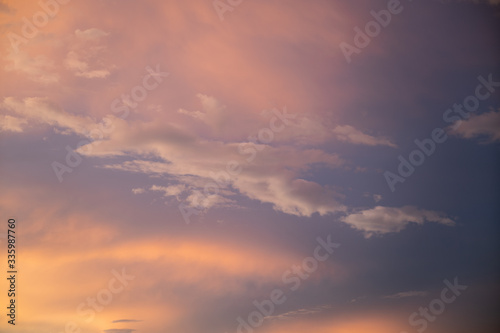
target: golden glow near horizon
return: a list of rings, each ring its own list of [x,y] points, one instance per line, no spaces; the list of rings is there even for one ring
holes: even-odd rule
[[[498,1],[370,1],[242,0],[138,1],[0,0],[0,310],[0,333],[283,333],[310,331],[316,333],[417,333],[463,333],[467,332],[496,333],[491,307],[497,295],[496,234],[497,163],[494,157],[498,143],[500,76],[494,71],[498,63]],[[15,219],[16,277],[9,280],[8,272],[9,219]],[[15,324],[9,323],[8,306],[15,301]]]

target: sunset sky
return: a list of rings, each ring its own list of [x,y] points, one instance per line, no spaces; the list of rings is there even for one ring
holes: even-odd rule
[[[498,333],[500,326],[500,266],[498,260],[500,245],[500,1],[496,0],[242,0],[0,0],[0,333],[414,333]],[[16,219],[17,278],[16,325],[8,324],[7,220]]]

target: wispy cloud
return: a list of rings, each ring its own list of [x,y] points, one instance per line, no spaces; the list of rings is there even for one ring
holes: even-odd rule
[[[79,29],[75,30],[75,34],[79,39],[86,40],[97,40],[103,37],[105,37],[109,35],[109,33],[108,33],[96,28],[90,28],[88,29],[83,31]]]
[[[0,104],[0,109],[3,109],[16,115],[16,118],[12,119],[14,117],[3,119],[5,126],[10,126],[11,129],[21,130],[30,123],[40,124],[52,126],[60,130],[62,134],[74,133],[82,135],[87,135],[96,123],[94,120],[87,116],[82,116],[74,115],[56,106],[47,98],[36,97],[26,98],[21,100],[11,97],[6,97]]]
[[[426,221],[430,222],[434,222],[450,226],[454,225],[453,221],[441,213],[433,211],[419,209],[412,206],[405,206],[400,208],[377,206],[374,208],[360,211],[341,218],[342,221],[352,226],[356,229],[363,231],[367,237],[401,231],[411,222],[422,224]]]
[[[401,292],[391,295],[385,296],[382,298],[392,299],[396,299],[412,297],[424,297],[428,295],[430,293],[423,291],[410,291],[406,292]]]
[[[468,119],[461,122],[459,127],[453,130],[449,130],[454,134],[460,136],[467,139],[478,138],[485,137],[485,142],[489,142],[500,141],[500,110],[494,111],[492,111],[478,115],[473,115]]]
[[[107,164],[105,168],[144,173],[150,175],[157,173],[171,176],[178,181],[175,188],[158,184],[151,190],[160,191],[167,195],[180,195],[187,189],[187,203],[193,206],[204,208],[231,204],[233,192],[229,190],[230,186],[240,194],[259,201],[272,204],[275,210],[298,216],[310,216],[316,212],[322,215],[345,210],[344,206],[338,202],[339,195],[332,189],[301,177],[312,165],[319,164],[327,168],[338,168],[344,163],[337,155],[328,153],[318,149],[304,149],[282,144],[278,147],[261,144],[258,151],[253,144],[227,140],[224,142],[217,139],[204,139],[197,137],[194,128],[166,122],[142,122],[116,123],[116,129],[110,136],[108,140],[102,141],[98,147],[90,152],[85,152],[85,146],[80,149],[81,153],[98,157],[117,156],[128,156],[132,159],[118,164]],[[205,194],[205,186],[214,182],[213,176],[226,171],[227,163],[236,160],[243,171],[231,177],[219,187],[219,193],[209,193],[206,200],[200,200],[200,191]],[[142,159],[136,156],[156,156],[161,162]],[[254,149],[257,157],[252,161],[247,162]]]
[[[389,140],[385,138],[377,137],[366,134],[360,131],[349,125],[344,125],[340,126],[336,126],[332,131],[336,138],[339,140],[347,142],[354,144],[359,144],[372,146],[383,145],[395,148],[397,146]]]
[[[102,54],[106,48],[104,44],[101,43],[101,39],[109,35],[110,34],[96,28],[91,28],[86,30],[76,30],[75,33],[76,40],[72,43],[72,49],[68,52],[64,61],[65,67],[69,70],[73,72],[76,76],[90,79],[97,78],[105,78],[110,75],[109,68],[103,68],[102,59]]]
[[[7,71],[12,71],[25,74],[30,80],[46,85],[53,84],[59,82],[60,76],[56,70],[56,65],[54,61],[48,57],[42,54],[33,55],[23,50],[19,50],[17,53],[11,50],[5,58],[7,62],[5,69]]]
[[[308,308],[307,308],[291,311],[281,314],[273,316],[268,316],[264,318],[267,320],[273,321],[278,320],[285,320],[298,318],[306,316],[308,316],[326,311],[332,308],[332,306],[330,305],[321,305],[323,306],[319,306]]]
[[[113,320],[112,323],[117,323],[132,322],[142,322],[142,320],[128,319],[122,319],[118,320]]]
[[[6,131],[15,132],[23,132],[23,127],[27,124],[27,120],[7,115],[0,115],[0,131],[8,132]]]

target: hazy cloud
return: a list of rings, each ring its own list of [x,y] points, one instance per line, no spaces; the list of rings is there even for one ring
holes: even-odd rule
[[[345,216],[341,220],[359,230],[363,230],[367,237],[378,234],[382,234],[401,231],[411,222],[422,224],[426,221],[439,223],[451,226],[455,223],[449,218],[438,212],[426,210],[422,210],[412,206],[406,206],[398,208],[378,206],[374,208],[365,210]]]
[[[21,132],[23,131],[23,127],[27,124],[27,120],[7,115],[0,115],[0,131],[5,132]]]
[[[500,140],[500,111],[492,111],[478,115],[473,114],[470,118],[461,122],[459,127],[450,131],[453,133],[464,138],[470,139],[480,137],[482,136],[487,138],[485,142],[492,142]]]
[[[396,299],[412,297],[424,297],[428,295],[430,293],[423,291],[409,291],[407,292],[403,292],[397,293],[392,295],[384,296],[384,298],[391,299]]]
[[[392,147],[398,147],[389,140],[385,138],[376,137],[365,134],[360,131],[349,125],[343,125],[341,126],[336,126],[332,131],[337,139],[343,141],[355,144],[360,144],[372,146],[381,145]]]
[[[13,113],[18,117],[13,120],[9,118],[11,122],[20,126],[30,122],[52,126],[61,130],[63,134],[74,133],[86,136],[97,123],[88,116],[78,116],[67,112],[57,107],[46,98],[36,97],[25,98],[21,100],[11,97],[6,97],[0,104],[0,108]]]
[[[142,320],[128,319],[122,319],[118,320],[113,320],[112,323],[116,323],[131,322],[142,322]]]

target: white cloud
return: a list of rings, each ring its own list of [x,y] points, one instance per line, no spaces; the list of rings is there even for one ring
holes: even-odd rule
[[[19,124],[23,124],[27,122],[31,122],[48,125],[61,129],[63,134],[74,133],[82,135],[87,135],[93,127],[95,127],[95,121],[88,117],[84,117],[71,114],[61,109],[59,109],[50,103],[48,99],[39,97],[27,98],[21,100],[11,97],[6,97],[0,104],[0,108],[13,112],[18,118],[14,121]]]
[[[168,165],[162,162],[156,162],[140,160],[135,160],[131,161],[127,161],[117,164],[108,164],[103,166],[103,168],[110,169],[148,174],[160,174],[169,172]],[[122,155],[118,152],[109,152],[109,151],[102,154],[103,156],[116,155]],[[94,155],[98,156],[98,153],[94,153]]]
[[[170,186],[152,185],[149,189],[137,188],[132,189],[133,194],[142,194],[149,190],[150,191],[161,192],[163,197],[175,197],[179,203],[182,202],[185,204],[194,208],[203,209],[203,210],[216,207],[236,207],[235,201],[227,197],[237,194],[227,189],[217,189],[220,194],[211,194],[207,195],[203,193],[203,186],[213,180],[205,179],[204,182],[200,182],[192,177],[176,177],[178,181],[184,179],[185,184],[169,185]],[[138,171],[132,168],[128,169],[119,168],[122,165],[116,165],[112,166],[108,166],[107,168],[130,171]]]
[[[29,79],[33,81],[45,84],[51,84],[59,81],[59,75],[55,73],[55,66],[53,61],[42,55],[32,56],[26,52],[21,50],[17,52],[11,51],[5,58],[9,64],[5,66],[5,71],[13,71],[26,74]]]
[[[102,65],[102,54],[105,49],[106,48],[100,44],[100,39],[110,34],[96,28],[92,28],[85,30],[76,30],[75,35],[76,39],[72,45],[71,49],[67,54],[64,61],[64,64],[67,69],[73,72],[76,76],[90,79],[97,78],[105,78],[110,75],[110,71]]]
[[[87,40],[95,40],[109,35],[109,33],[107,33],[99,29],[95,28],[89,28],[91,29],[83,30],[84,31],[77,29],[75,32],[76,37],[80,39]]]
[[[240,153],[240,143],[205,139],[201,139],[194,130],[160,121],[150,123],[136,122],[128,122],[112,116],[113,131],[108,131],[99,143],[90,149],[84,146],[78,151],[83,155],[98,157],[115,156],[129,156],[133,159],[118,164],[104,165],[105,168],[143,173],[148,175],[159,174],[167,174],[173,177],[177,185],[162,186],[158,184],[148,190],[161,191],[166,196],[173,196],[189,205],[205,208],[230,205],[235,206],[233,195],[238,193],[263,203],[270,203],[275,210],[289,214],[301,216],[310,216],[315,213],[322,215],[346,210],[345,206],[339,203],[339,195],[329,188],[303,178],[302,174],[315,164],[320,164],[327,168],[337,168],[345,163],[337,155],[326,153],[317,149],[300,149],[296,147],[282,144],[278,147],[260,145],[258,152],[252,144],[245,144],[244,149],[255,150],[255,159],[250,162],[246,159],[253,155],[246,153]],[[88,137],[93,129],[97,127],[96,121],[88,117],[71,114],[53,105],[46,98],[28,98],[21,100],[10,97],[4,99],[0,106],[14,114],[17,120],[10,124],[10,128],[22,129],[25,123],[46,124],[64,134],[73,133]],[[216,184],[218,189],[205,193],[205,184],[214,183],[213,176],[222,172],[227,175],[227,163],[236,160],[243,172],[230,176],[228,184]],[[204,104],[214,106],[220,105],[213,99],[203,96]],[[161,161],[143,160],[140,156],[157,156]],[[142,193],[140,189],[133,189],[134,194]]]
[[[15,132],[23,132],[23,127],[27,124],[27,120],[15,117],[14,117],[7,115],[0,115],[0,132],[8,132],[6,131]]]
[[[478,115],[473,115],[467,120],[461,122],[459,126],[455,129],[450,132],[462,137],[469,139],[483,136],[488,138],[488,142],[500,141],[500,111],[492,111]]]
[[[200,209],[208,209],[214,207],[218,207],[231,206],[232,203],[234,203],[234,200],[215,194],[211,194],[207,195],[199,191],[194,191],[186,198],[186,202],[189,206]]]
[[[378,206],[374,208],[365,210],[345,216],[341,220],[359,230],[363,230],[367,237],[374,235],[401,231],[411,222],[422,224],[426,221],[439,223],[450,226],[455,224],[452,220],[435,211],[422,210],[412,206],[406,206],[398,208]]]
[[[315,213],[322,215],[341,211],[345,211],[346,207],[338,202],[338,195],[334,191],[324,187],[314,182],[277,173],[270,177],[242,176],[235,181],[234,186],[242,193],[253,199],[263,202],[272,203],[274,209],[288,214],[300,216],[310,216]]]
[[[207,125],[212,129],[214,133],[220,133],[224,131],[226,125],[230,123],[228,120],[229,115],[227,112],[226,106],[222,105],[215,97],[199,93],[196,95],[200,102],[202,107],[202,111],[189,111],[182,108],[178,110],[179,113],[184,114],[200,121],[201,121]]]
[[[89,63],[81,60],[79,55],[74,51],[70,51],[67,55],[64,63],[65,63],[66,68],[74,72],[76,76],[92,79],[90,78],[104,78],[110,75],[109,71],[105,69],[97,69],[91,70]]]
[[[162,186],[158,183],[148,190],[162,192],[164,196],[173,196],[189,205],[205,208],[230,205],[234,206],[234,195],[238,193],[263,203],[270,203],[276,211],[299,216],[310,216],[315,213],[322,215],[346,211],[346,207],[338,202],[341,198],[334,190],[304,178],[303,176],[315,163],[327,168],[338,168],[345,162],[337,156],[318,149],[297,148],[283,142],[277,147],[261,144],[258,151],[253,144],[246,143],[241,151],[240,142],[226,142],[200,138],[194,130],[166,122],[158,121],[150,123],[136,122],[129,122],[113,117],[113,129],[96,145],[89,149],[84,146],[78,151],[83,155],[98,157],[117,156],[129,156],[133,159],[116,164],[107,164],[105,168],[143,173],[148,175],[159,174],[167,174],[174,178],[176,185]],[[25,121],[46,124],[57,128],[63,133],[75,133],[86,137],[96,126],[96,121],[90,118],[71,114],[50,104],[46,98],[28,98],[21,101],[13,98],[5,98],[1,105],[19,117],[18,123]],[[223,172],[229,178],[226,184],[219,183],[216,190],[205,192],[205,185],[215,182],[212,177]],[[242,172],[229,176],[226,170],[229,161],[237,161]],[[216,100],[205,96],[201,96],[206,109],[221,106]],[[253,154],[241,153],[247,149],[253,150],[255,157],[250,163],[247,159]],[[144,160],[140,156],[157,156],[161,161]],[[140,189],[133,189],[134,194],[142,193]],[[375,228],[372,232],[384,232]],[[347,222],[354,217],[349,216]]]
[[[179,185],[173,185],[165,187],[166,186],[161,186],[155,185],[151,186],[150,190],[153,191],[159,191],[164,193],[164,196],[173,196],[177,197],[183,192],[187,190],[186,186],[181,184]]]
[[[327,141],[336,140],[353,144],[373,146],[381,146],[398,147],[387,138],[373,136],[366,134],[350,125],[335,125],[321,119],[315,118],[309,115],[298,115],[288,126],[286,130],[277,138],[277,141],[292,141],[297,144],[302,145],[315,145],[327,142]]]
[[[146,192],[146,190],[142,188],[133,188],[132,191],[133,194],[142,194]]]
[[[338,140],[355,144],[360,144],[372,146],[381,145],[392,147],[396,147],[396,145],[389,140],[385,138],[376,137],[365,134],[360,131],[349,125],[340,125],[335,127],[332,131],[334,135]]]
[[[255,158],[251,163],[246,160],[250,154],[239,154],[239,142],[223,142],[216,140],[201,139],[194,131],[175,125],[160,121],[152,123],[135,123],[117,122],[108,140],[101,141],[100,145],[90,152],[85,152],[85,147],[80,148],[82,154],[104,157],[132,154],[133,160],[104,166],[108,168],[150,174],[167,174],[175,178],[177,183],[185,185],[188,191],[183,194],[182,200],[191,205],[206,208],[216,206],[232,204],[233,190],[229,190],[229,186],[241,194],[264,203],[271,203],[275,210],[290,214],[302,216],[310,216],[315,213],[323,215],[334,212],[346,210],[344,206],[338,203],[338,195],[332,190],[301,177],[301,173],[308,170],[314,163],[333,168],[338,167],[344,163],[338,156],[315,149],[301,149],[291,146],[282,146],[278,148],[262,145],[263,150],[256,152]],[[228,184],[221,184],[217,189],[218,193],[211,189],[205,194],[205,185],[215,182],[211,177],[224,172],[229,180]],[[237,161],[243,172],[229,176],[226,170],[229,161]],[[148,161],[136,156],[154,155],[163,161]],[[157,187],[165,193],[172,193],[173,189]],[[204,194],[205,198],[200,197],[195,191]],[[244,149],[253,149],[251,144]]]
[[[203,121],[206,119],[206,113],[198,111],[189,111],[181,108],[181,109],[178,110],[179,113],[184,114],[196,119]]]
[[[300,114],[302,115],[294,115],[294,119],[289,119],[285,130],[279,132],[279,135],[274,136],[273,142],[278,143],[293,143],[303,146],[320,144],[333,139],[354,144],[374,146],[381,146],[398,147],[387,138],[373,136],[366,134],[350,125],[341,125],[333,126],[327,122],[326,123],[321,119],[308,115]],[[196,94],[202,106],[202,111],[191,111],[181,108],[177,112],[186,115],[199,121],[204,123],[212,129],[213,133],[222,134],[229,126],[227,125],[234,125],[235,120],[225,106],[212,96],[201,94]],[[261,113],[268,122],[275,116],[271,110],[265,110]],[[262,123],[260,128],[266,128],[270,124]]]

